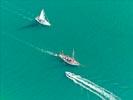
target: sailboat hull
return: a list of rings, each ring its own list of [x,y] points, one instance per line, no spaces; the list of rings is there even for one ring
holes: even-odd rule
[[[73,66],[80,66],[80,63],[73,59],[67,56],[60,54],[58,55],[59,57],[60,58],[66,63]],[[72,62],[67,60],[66,57],[71,59],[72,60],[74,61]]]
[[[50,26],[52,25],[48,22],[48,21],[40,19],[39,20],[39,16],[34,19],[39,23],[43,25]]]

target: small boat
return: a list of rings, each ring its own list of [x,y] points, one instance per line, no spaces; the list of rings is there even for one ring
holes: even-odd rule
[[[66,55],[62,52],[58,54],[58,57],[68,64],[71,65],[76,66],[80,66],[80,63],[79,62],[75,60],[74,55],[74,51],[73,49],[72,57],[71,57],[67,55]]]
[[[35,20],[39,23],[43,25],[50,26],[51,26],[50,22],[47,20],[45,14],[44,9],[42,9],[40,15],[35,18]]]
[[[79,78],[82,78],[78,75],[76,75],[73,73],[66,71],[65,73],[66,77],[67,77],[72,80],[75,81],[76,81],[77,78],[81,79]]]
[[[71,79],[73,79],[74,74],[70,72],[67,71],[65,72],[66,76],[67,77]]]

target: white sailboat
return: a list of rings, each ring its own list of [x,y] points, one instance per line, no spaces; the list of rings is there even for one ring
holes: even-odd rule
[[[44,9],[42,9],[40,15],[35,18],[36,21],[43,25],[50,26],[51,25],[49,21],[45,19],[47,18],[46,17],[45,14]]]

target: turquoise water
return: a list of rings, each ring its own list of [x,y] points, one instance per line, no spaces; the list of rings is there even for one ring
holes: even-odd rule
[[[125,1],[118,1],[109,0],[111,1],[83,0],[55,0],[57,1],[49,0],[45,0],[39,1],[35,0],[29,1],[25,0],[21,1],[15,0],[10,1],[8,0],[1,0],[0,8],[1,10],[0,16],[1,16],[1,71],[1,99],[4,100],[101,100],[97,96],[90,92],[73,83],[66,77],[64,72],[67,71],[73,72],[79,74],[97,84],[103,87],[112,92],[118,96],[123,100],[133,100],[132,92],[133,93],[133,49],[132,43],[133,43],[133,2],[129,0]],[[67,54],[71,55],[73,47],[75,50],[75,55],[77,60],[81,62],[84,65],[80,67],[72,67],[64,63],[57,58],[43,53],[25,44],[25,42],[31,43],[37,47],[57,53],[63,50]],[[52,25],[51,27],[42,26],[35,22],[34,18],[39,14],[42,8],[44,8],[47,16]],[[18,38],[17,40],[13,38],[12,37]]]

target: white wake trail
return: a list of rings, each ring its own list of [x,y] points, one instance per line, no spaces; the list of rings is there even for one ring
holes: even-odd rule
[[[103,100],[120,100],[120,98],[111,92],[102,87],[99,86],[89,80],[86,79],[81,77],[81,76],[73,74],[74,75],[67,77],[72,80],[73,80],[73,82],[79,85],[87,90],[88,90],[93,93],[95,94]]]
[[[9,37],[19,42],[32,48],[42,53],[44,53],[52,56],[56,56],[57,58],[58,54],[47,50],[44,50],[44,49],[34,45],[33,44],[26,41],[20,39],[14,36],[10,35],[8,35]],[[5,35],[7,35],[6,33]],[[3,32],[3,34],[4,34],[4,33]]]
[[[57,56],[59,55],[50,51],[46,51],[44,52],[50,55],[58,57]]]

